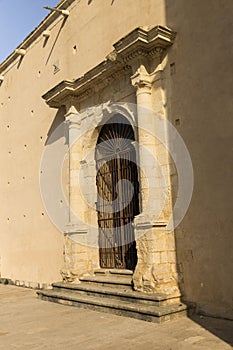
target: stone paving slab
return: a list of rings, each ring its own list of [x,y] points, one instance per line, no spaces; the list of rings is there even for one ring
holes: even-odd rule
[[[37,350],[41,349],[82,350],[112,350],[116,349],[125,350],[221,350],[232,349],[233,341],[233,322],[229,321],[197,316],[190,318],[185,318],[159,325],[129,318],[51,303],[37,299],[35,290],[0,284],[0,349],[12,349]]]

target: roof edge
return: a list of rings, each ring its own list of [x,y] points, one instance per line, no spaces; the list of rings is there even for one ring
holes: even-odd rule
[[[49,13],[29,35],[24,39],[8,57],[1,63],[0,64],[0,74],[2,74],[10,65],[12,63],[15,61],[19,54],[16,51],[16,49],[22,49],[27,50],[30,46],[43,32],[45,30],[61,15],[59,12],[52,11],[54,12]],[[77,0],[61,0],[54,8],[66,10],[72,3],[76,1]]]

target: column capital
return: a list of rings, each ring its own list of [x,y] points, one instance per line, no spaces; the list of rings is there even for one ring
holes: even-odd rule
[[[79,114],[77,106],[76,99],[72,98],[70,98],[65,101],[65,106],[66,112],[64,116],[65,116],[66,120],[67,120],[71,117],[70,116],[74,115],[78,115]]]
[[[152,83],[150,75],[147,71],[144,65],[141,64],[131,78],[132,85],[136,88],[137,92],[137,94],[142,93],[152,94],[151,93],[151,91]]]
[[[75,106],[72,104],[68,104],[70,105],[66,105],[66,109],[65,120],[70,126],[79,126],[81,123],[81,119],[80,114],[77,110]]]

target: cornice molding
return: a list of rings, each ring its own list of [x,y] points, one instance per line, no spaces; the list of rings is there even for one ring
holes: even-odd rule
[[[153,27],[140,27],[131,32],[115,44],[113,45],[118,57],[121,57],[124,62],[128,62],[140,56],[143,57],[158,55],[161,55],[167,48],[173,44],[176,34],[176,33],[167,27],[159,26],[160,25]]]
[[[136,230],[145,230],[153,228],[166,228],[166,227],[168,223],[167,221],[156,218],[152,212],[149,212],[145,214],[142,213],[136,216],[134,220],[133,225],[134,226]]]
[[[134,224],[133,225],[136,230],[147,230],[153,228],[166,228],[167,224],[167,222],[155,221],[144,221],[146,222],[142,222]]]
[[[127,67],[124,67],[120,62],[114,63],[108,60],[105,60],[99,65],[95,67],[89,71],[83,76],[79,78],[74,81],[69,81],[67,80],[63,81],[47,92],[42,97],[50,107],[54,108],[58,108],[65,104],[67,98],[74,97],[80,101],[85,99],[94,93],[98,89],[98,85],[101,83],[102,87],[109,85],[111,81],[115,79],[119,76],[127,71]]]
[[[134,60],[143,59],[151,60],[154,57],[161,57],[161,56],[167,48],[173,44],[176,34],[170,28],[159,26],[153,27],[141,27],[137,28],[113,45],[114,51],[108,54],[105,60],[82,76],[74,81],[70,81],[66,80],[61,82],[42,96],[43,98],[50,107],[58,108],[65,104],[65,100],[70,97],[74,96],[81,101],[100,89],[111,84],[111,82],[125,74],[133,74],[132,67]]]

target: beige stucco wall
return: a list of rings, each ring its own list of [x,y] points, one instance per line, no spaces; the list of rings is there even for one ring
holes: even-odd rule
[[[63,237],[49,220],[41,199],[39,184],[39,167],[42,154],[48,135],[62,120],[56,110],[51,109],[46,105],[41,96],[56,84],[65,79],[75,79],[105,59],[106,55],[113,50],[112,44],[136,27],[143,25],[164,23],[164,9],[162,1],[146,0],[142,2],[138,0],[127,1],[127,7],[124,0],[117,0],[111,7],[111,1],[102,0],[100,6],[98,1],[93,1],[89,6],[87,0],[73,2],[70,7],[70,15],[64,24],[62,15],[52,24],[47,29],[51,30],[51,35],[47,42],[41,34],[29,47],[25,56],[19,64],[19,57],[1,73],[4,77],[4,81],[0,88],[0,110],[1,122],[0,139],[1,147],[0,158],[1,170],[0,191],[2,200],[0,206],[0,240],[1,276],[14,280],[48,283],[61,278],[59,270],[63,267]],[[54,74],[53,64],[59,61],[60,72]],[[77,48],[76,53],[73,46]]]
[[[197,302],[200,308],[213,314],[232,317],[232,297],[233,293],[232,274],[233,259],[232,251],[233,245],[232,226],[233,222],[232,215],[233,200],[232,191],[232,154],[233,124],[231,116],[233,108],[232,92],[233,88],[232,61],[233,52],[232,37],[232,18],[233,4],[229,1],[191,1],[181,0],[175,1],[166,0],[166,21],[178,34],[175,42],[169,53],[169,65],[175,62],[175,69],[168,66],[168,70],[172,70],[167,87],[168,109],[168,116],[175,125],[175,120],[180,119],[176,127],[184,139],[192,158],[194,173],[194,191],[190,207],[183,221],[176,230],[177,248],[178,259],[183,273],[185,298]]]

